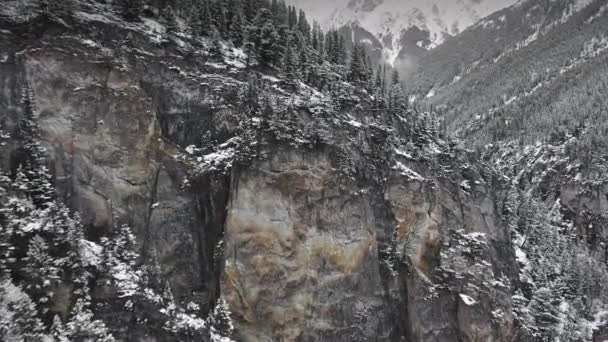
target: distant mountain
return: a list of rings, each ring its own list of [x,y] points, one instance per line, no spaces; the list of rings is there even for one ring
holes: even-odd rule
[[[592,127],[590,134],[604,123],[599,119],[603,107],[598,105],[608,90],[606,79],[608,71],[608,4],[605,0],[565,0],[561,1],[522,1],[511,7],[495,13],[446,43],[426,53],[419,64],[419,69],[407,81],[416,98],[446,108],[445,121],[453,130],[481,145],[505,139],[521,139],[529,143],[547,139],[550,135],[563,136],[574,133],[581,124]],[[591,151],[597,151],[598,144]]]
[[[449,38],[463,31],[484,17],[496,11],[515,3],[515,0],[460,0],[456,1],[424,0],[347,0],[330,1],[289,0],[299,6],[304,8],[325,27],[350,28],[354,31],[367,31],[374,39],[367,41],[371,44],[382,48],[381,60],[394,65],[403,70],[410,70],[416,66],[419,58],[425,51],[441,44]]]

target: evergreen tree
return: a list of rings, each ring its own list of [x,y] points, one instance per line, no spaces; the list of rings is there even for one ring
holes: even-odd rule
[[[21,184],[27,188],[27,193],[37,207],[46,207],[49,202],[54,198],[54,190],[52,184],[52,178],[45,164],[45,149],[41,147],[39,129],[36,114],[36,109],[33,91],[29,85],[24,86],[22,99],[23,107],[23,117],[19,124],[18,138],[20,139],[22,145],[18,151],[16,167],[22,171],[25,176],[25,184]]]
[[[352,49],[350,66],[348,78],[352,82],[359,85],[366,85],[368,81],[368,76],[367,65],[366,61],[367,57],[364,48],[361,44],[355,42]]]
[[[214,27],[221,37],[225,39],[228,38],[228,21],[226,16],[227,12],[224,1],[212,1],[210,5],[210,9],[212,21]],[[212,31],[210,35],[212,37],[215,32]]]
[[[200,31],[199,31],[202,35],[210,37],[213,33],[216,28],[214,24],[214,21],[212,17],[211,6],[210,8],[209,0],[202,0],[199,16],[200,27]]]
[[[192,5],[192,7],[189,12],[188,20],[188,24],[190,29],[190,34],[195,38],[202,34],[201,28],[202,24],[201,19],[201,8],[199,2],[195,1]]]
[[[143,10],[143,0],[118,0],[121,8],[121,13],[124,18],[129,21],[135,21],[139,20],[140,15]]]
[[[297,27],[298,25],[298,30],[304,39],[307,44],[310,42],[311,38],[311,29],[310,25],[307,20],[305,12],[301,9],[299,12]]]
[[[162,14],[163,18],[166,20],[166,27],[167,33],[172,33],[177,31],[178,29],[177,16],[173,7],[170,3],[163,9]]]
[[[290,6],[288,7],[287,24],[290,29],[294,29],[296,26],[298,22],[298,20],[296,12],[296,8],[294,6]]]
[[[256,6],[256,1],[254,0],[243,0],[243,13],[246,21],[250,23],[253,22],[254,18],[255,18],[258,11],[258,9]]]
[[[276,26],[280,27],[283,26],[288,26],[288,9],[286,4],[284,0],[280,0],[279,3],[277,13],[275,17],[276,17]]]
[[[543,336],[548,338],[553,337],[556,325],[559,321],[559,311],[555,304],[558,299],[553,294],[548,288],[543,287],[536,290],[532,297],[532,300],[529,305],[530,313],[534,319],[536,331],[537,331]]]
[[[227,304],[224,299],[220,297],[215,307],[208,317],[208,322],[210,326],[211,338],[212,341],[222,341],[224,338],[231,339],[234,333],[234,329],[232,321],[230,317],[230,312]]]
[[[346,63],[347,56],[346,47],[346,42],[344,36],[340,35],[338,36],[337,51],[336,49],[337,64],[341,65],[345,65]]]
[[[313,26],[311,40],[311,45],[313,49],[317,51],[321,51],[322,39],[322,31],[320,26],[318,22],[314,21]]]
[[[210,51],[211,56],[217,59],[222,59],[223,55],[223,48],[221,42],[221,37],[218,31],[214,29],[212,33],[211,32],[211,37],[212,41]]]
[[[288,81],[293,82],[300,79],[301,75],[300,74],[298,64],[299,66],[299,57],[296,51],[292,46],[288,46],[287,51],[283,60],[283,65],[286,78]]]
[[[31,299],[21,288],[17,286],[7,277],[0,276],[0,340],[5,341],[45,341],[49,336],[45,334],[44,324],[38,317],[35,303]]]
[[[261,64],[269,66],[274,66],[281,59],[281,51],[279,43],[279,35],[272,21],[272,15],[270,11],[266,9],[262,9],[255,18],[251,36],[250,37],[251,41],[255,44],[256,53]]]
[[[233,43],[235,47],[241,47],[244,42],[246,34],[245,29],[245,24],[241,12],[237,11],[233,16],[229,24],[229,38]]]

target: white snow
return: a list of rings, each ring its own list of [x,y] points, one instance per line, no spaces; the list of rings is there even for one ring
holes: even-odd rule
[[[81,240],[80,249],[80,253],[81,257],[85,264],[85,266],[96,266],[101,265],[102,257],[103,247],[93,242],[86,240]]]
[[[412,179],[421,181],[425,181],[425,178],[423,177],[419,174],[406,166],[402,163],[398,161],[397,161],[395,166],[393,166],[393,169],[401,172],[401,175],[408,177]]]
[[[226,69],[227,67],[226,65],[218,63],[210,62],[206,62],[205,65],[217,69]]]
[[[353,126],[358,128],[362,127],[362,123],[359,122],[355,120],[351,120],[347,122],[349,124]]]
[[[34,231],[39,231],[43,226],[44,225],[42,221],[40,221],[36,220],[36,221],[29,222],[22,227],[21,230],[22,231],[25,233],[30,233]]]
[[[384,57],[389,64],[394,62],[402,48],[401,32],[405,31],[413,25],[429,32],[431,43],[427,48],[432,48],[442,43],[455,27],[458,32],[462,32],[482,18],[501,9],[513,4],[517,0],[453,1],[425,0],[400,0],[366,1],[336,0],[332,1],[322,0],[288,0],[288,2],[296,5],[307,11],[310,17],[318,21],[325,29],[336,28],[355,23],[371,33],[380,41],[386,41],[384,48]]]
[[[460,183],[460,187],[464,190],[467,191],[471,190],[471,187],[468,180],[464,180]]]
[[[99,47],[99,45],[95,42],[89,39],[84,39],[80,41],[85,45],[95,48]]]
[[[461,75],[456,75],[451,82],[451,84],[454,84],[460,81],[462,77]]]
[[[460,297],[463,302],[468,306],[472,306],[477,304],[477,301],[476,301],[471,297],[467,295],[463,294],[459,294]]]
[[[601,6],[597,13],[590,17],[586,22],[588,24],[589,24],[603,16],[608,12],[608,4]]]
[[[409,159],[413,159],[412,155],[404,151],[399,149],[395,149],[395,153],[399,155]]]
[[[195,153],[196,149],[196,146],[194,145],[190,145],[185,148],[185,150],[186,152],[191,155]]]

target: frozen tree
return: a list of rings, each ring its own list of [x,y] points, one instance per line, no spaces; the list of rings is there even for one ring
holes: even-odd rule
[[[22,289],[17,286],[8,278],[0,275],[0,340],[5,341],[41,341],[48,337],[45,333],[45,328],[43,323],[38,317],[35,303],[31,299]]]
[[[36,106],[32,89],[28,83],[23,89],[22,104],[23,102],[23,116],[19,124],[18,137],[21,142],[21,147],[18,151],[16,166],[17,170],[23,173],[24,178],[20,179],[24,188],[26,188],[26,192],[37,207],[46,207],[54,197],[54,191],[52,183],[52,178],[46,166],[45,157],[45,150],[41,145],[39,128],[36,113]]]
[[[228,340],[226,339],[231,339],[234,333],[234,327],[232,321],[230,317],[230,312],[227,304],[224,299],[220,297],[215,307],[208,317],[208,322],[212,341],[223,342]]]

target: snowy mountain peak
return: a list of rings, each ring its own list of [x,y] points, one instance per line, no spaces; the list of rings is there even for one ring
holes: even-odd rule
[[[431,48],[440,44],[448,37],[464,30],[482,18],[498,10],[514,4],[517,0],[456,0],[452,1],[434,0],[340,0],[333,1],[306,0],[289,0],[297,5],[304,8],[325,27],[340,27],[350,25],[357,25],[373,34],[384,46],[386,59],[390,62],[394,61],[404,47],[405,36],[413,27],[429,34],[417,37],[416,45],[425,48]]]

